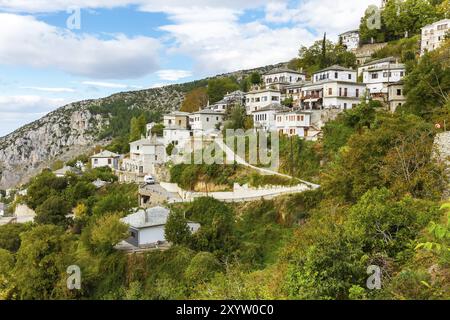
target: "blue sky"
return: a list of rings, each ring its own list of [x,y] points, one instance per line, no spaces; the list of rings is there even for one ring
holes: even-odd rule
[[[189,0],[0,0],[0,131],[0,136],[6,135],[21,126],[37,119],[60,106],[78,100],[103,97],[116,92],[142,89],[184,82],[234,70],[250,68],[285,61],[295,57],[301,44],[309,45],[325,32],[335,41],[339,33],[356,28],[365,9],[371,4],[379,4],[380,0],[303,0],[299,1],[277,0],[270,1],[252,0]]]

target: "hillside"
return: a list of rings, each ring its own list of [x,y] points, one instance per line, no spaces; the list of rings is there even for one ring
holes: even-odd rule
[[[88,100],[72,103],[62,107],[50,113],[38,120],[22,127],[4,137],[0,138],[0,189],[10,188],[27,181],[34,175],[57,160],[68,160],[75,156],[92,148],[96,145],[104,145],[111,140],[113,129],[107,130],[114,115],[109,110],[113,105],[119,108],[122,113],[126,110],[131,111],[137,109],[144,111],[159,112],[163,113],[178,109],[186,93],[193,88],[205,85],[211,77],[193,82],[137,91],[118,93],[108,97],[94,100]],[[226,74],[218,75],[212,78],[227,76],[234,77],[239,80],[254,71],[265,72],[270,69],[285,65],[283,63],[276,65],[271,65],[249,70],[242,70]]]

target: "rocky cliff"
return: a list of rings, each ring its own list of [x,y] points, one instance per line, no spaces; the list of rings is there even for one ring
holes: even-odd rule
[[[186,92],[198,86],[206,85],[206,79],[198,81],[152,89],[120,93],[102,99],[81,101],[64,106],[0,139],[0,189],[11,188],[28,180],[43,169],[50,166],[56,160],[66,161],[91,149],[96,145],[103,145],[109,142],[108,138],[100,134],[108,125],[113,114],[108,113],[108,106],[116,102],[120,102],[120,107],[129,110],[136,108],[153,111],[167,112],[179,108]],[[233,76],[239,79],[254,71],[264,72],[274,67],[286,66],[283,64],[275,65],[250,70],[240,71],[219,76]],[[103,111],[98,113],[99,108]]]

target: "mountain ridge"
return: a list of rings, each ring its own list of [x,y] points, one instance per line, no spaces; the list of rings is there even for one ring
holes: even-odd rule
[[[223,77],[234,77],[239,80],[253,72],[265,72],[273,68],[287,66],[286,62],[250,69],[221,74],[190,82],[140,90],[121,92],[99,99],[88,99],[75,102],[62,106],[50,112],[41,118],[23,126],[12,132],[0,138],[0,189],[8,189],[27,182],[31,177],[37,174],[43,169],[49,167],[57,160],[67,161],[79,154],[89,151],[97,145],[105,145],[111,140],[107,137],[101,137],[100,133],[110,124],[112,114],[100,114],[93,112],[91,108],[103,106],[120,101],[128,111],[137,108],[144,110],[166,113],[179,108],[187,92],[194,88],[206,85],[208,80]]]

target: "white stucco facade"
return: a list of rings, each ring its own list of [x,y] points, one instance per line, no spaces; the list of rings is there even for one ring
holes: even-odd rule
[[[352,69],[343,67],[335,65],[328,68],[326,68],[317,72],[312,75],[312,82],[315,83],[333,80],[333,81],[352,82],[357,82],[357,71]]]
[[[445,19],[436,22],[432,24],[426,26],[422,28],[421,39],[421,55],[439,48],[445,39],[446,35],[450,33],[450,19]]]
[[[370,94],[387,94],[388,90],[387,88],[389,84],[394,83],[401,81],[405,77],[406,73],[406,69],[404,64],[389,64],[379,68],[373,68],[363,71],[363,83],[367,85],[367,88]]]
[[[308,136],[308,131],[311,125],[311,113],[302,111],[293,111],[281,112],[276,115],[276,121],[275,125],[276,129],[279,133],[284,134],[290,136],[298,136],[303,138]]]
[[[117,169],[119,165],[119,163],[120,155],[117,154],[106,150],[101,152],[90,157],[91,161],[91,168],[109,167],[112,169]]]
[[[345,48],[350,51],[357,49],[359,46],[360,39],[359,30],[352,30],[339,35],[340,41]]]
[[[190,126],[194,136],[200,136],[210,134],[218,131],[217,127],[224,123],[225,117],[224,113],[208,109],[206,109],[190,114]]]
[[[247,114],[250,115],[254,112],[273,103],[281,103],[281,94],[280,90],[274,89],[264,89],[252,91],[246,94],[246,106]]]

